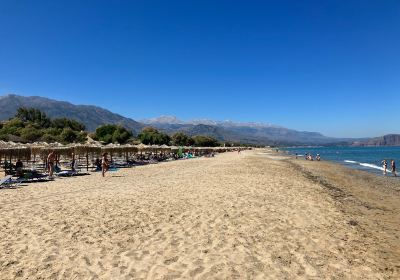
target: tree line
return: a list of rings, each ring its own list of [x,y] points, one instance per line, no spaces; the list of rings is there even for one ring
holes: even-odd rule
[[[0,123],[0,140],[11,140],[23,142],[33,142],[37,141],[69,143],[78,142],[85,142],[87,134],[84,125],[74,120],[65,118],[60,118],[50,119],[45,113],[33,108],[22,108],[24,107],[18,109],[14,117],[6,121]]]
[[[75,143],[82,143],[86,141],[88,134],[85,129],[85,125],[75,120],[66,118],[57,118],[51,119],[43,112],[34,108],[25,108],[23,107],[18,109],[14,117],[6,121],[0,122],[0,140],[12,140],[27,143],[39,141],[48,142],[59,142],[64,144]],[[95,132],[89,134],[94,140],[100,141],[105,144],[114,143],[125,144],[131,142],[140,142],[147,145],[167,145],[186,146],[209,147],[221,146],[221,143],[213,137],[200,135],[193,136],[189,136],[182,132],[178,132],[172,135],[169,135],[152,127],[145,127],[136,137],[127,129],[119,125],[111,124],[105,124],[97,128]]]

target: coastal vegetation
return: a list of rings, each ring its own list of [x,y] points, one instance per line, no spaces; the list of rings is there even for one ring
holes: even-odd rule
[[[161,145],[165,144],[167,145],[171,142],[171,137],[167,134],[163,133],[152,127],[145,127],[138,136],[138,138],[141,142],[142,143],[148,145]]]
[[[133,137],[133,134],[125,128],[119,125],[107,124],[105,125],[99,126],[93,136],[93,139],[96,140],[100,141],[106,144],[113,143],[124,144]]]
[[[64,144],[75,143],[82,143],[86,141],[88,133],[84,124],[69,118],[50,118],[43,112],[37,109],[21,107],[17,111],[15,116],[6,121],[0,122],[0,140],[11,141],[26,143],[41,141],[50,143],[55,142],[59,142]],[[183,146],[212,147],[221,146],[221,143],[216,139],[210,136],[201,135],[189,136],[182,132],[174,133],[172,136],[153,127],[145,127],[135,138],[132,132],[128,129],[120,125],[112,124],[104,124],[96,128],[95,132],[89,134],[93,139],[106,144],[112,143],[119,144],[125,144],[136,140],[147,145],[170,145]]]
[[[52,119],[48,118],[46,114],[37,109],[31,108],[22,108],[24,107],[18,109],[14,117],[0,124],[0,140],[12,140],[20,142],[33,142],[37,141],[52,142],[58,142],[66,144],[76,142],[85,142],[87,134],[84,125],[74,120],[65,118],[60,118]]]
[[[181,132],[178,132],[173,135],[172,136],[172,141],[174,145],[179,146],[191,146],[195,144],[195,142],[192,137],[190,137],[185,134]]]

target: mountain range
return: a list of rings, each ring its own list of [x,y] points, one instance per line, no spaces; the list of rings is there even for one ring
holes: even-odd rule
[[[6,120],[14,116],[18,108],[23,107],[27,107],[36,108],[46,113],[49,117],[54,118],[64,117],[74,119],[84,124],[88,131],[93,131],[99,126],[103,124],[118,124],[123,126],[130,130],[135,134],[139,133],[145,126],[152,126],[170,134],[180,131],[185,133],[191,136],[196,135],[204,135],[211,136],[221,141],[225,141],[261,145],[319,145],[340,144],[347,145],[352,144],[360,146],[367,145],[383,145],[400,144],[400,135],[383,138],[369,139],[350,139],[326,137],[320,133],[316,132],[299,131],[265,123],[247,122],[220,121],[205,119],[198,119],[186,121],[181,120],[173,116],[166,116],[138,121],[120,115],[100,107],[89,105],[75,105],[68,102],[55,100],[37,96],[24,97],[26,96],[10,95],[0,96],[0,120]]]
[[[319,144],[319,145],[347,141],[346,139],[341,139],[328,137],[316,132],[298,131],[270,124],[251,122],[235,122],[227,120],[223,121],[219,121],[204,119],[199,119],[183,121],[173,116],[160,116],[162,117],[141,120],[140,122],[150,126],[156,127],[169,133],[180,131],[184,132],[190,135],[201,134],[205,134],[213,136],[221,140],[227,140],[235,142],[244,142],[254,144],[264,143],[274,145],[303,145],[308,144],[312,145]]]
[[[131,130],[135,133],[137,133],[143,128],[143,124],[110,111],[96,106],[88,105],[75,105],[68,102],[54,100],[52,99],[36,96],[31,96],[27,97],[10,94],[11,95],[0,96],[0,120],[6,120],[14,116],[18,108],[23,107],[36,108],[46,113],[50,118],[59,118],[64,117],[74,119],[84,124],[88,131],[94,131],[99,125],[110,123],[115,124],[119,124]]]

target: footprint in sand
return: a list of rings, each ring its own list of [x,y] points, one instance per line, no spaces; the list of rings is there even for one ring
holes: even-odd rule
[[[51,255],[47,257],[42,261],[45,262],[50,262],[54,261],[57,257],[55,255]]]
[[[169,265],[178,261],[179,257],[177,256],[174,257],[166,260],[164,262],[165,265]]]
[[[193,270],[189,273],[191,277],[193,277],[197,275],[198,274],[202,273],[204,271],[204,267],[200,266]]]

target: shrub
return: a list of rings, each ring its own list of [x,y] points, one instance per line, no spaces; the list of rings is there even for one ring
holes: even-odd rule
[[[95,133],[94,135],[94,139],[107,143],[118,143],[123,144],[125,143],[133,136],[132,133],[125,128],[121,126],[108,124],[109,125],[103,125],[97,128]]]
[[[194,140],[192,138],[181,132],[176,132],[172,137],[172,143],[177,146],[190,146],[194,144]]]
[[[213,147],[220,146],[220,143],[214,138],[209,136],[205,136],[197,135],[199,136],[194,136],[193,138],[195,146],[202,147]]]
[[[42,136],[43,135],[42,131],[39,130],[32,126],[28,125],[28,126],[22,129],[21,128],[20,135],[21,137],[24,142],[33,142],[39,140]]]
[[[58,119],[53,119],[51,122],[51,127],[60,129],[69,128],[75,131],[83,131],[85,130],[85,126],[77,121],[75,120],[64,118],[56,118]]]
[[[151,127],[147,127],[142,130],[142,131],[138,136],[139,140],[144,144],[149,145],[154,145],[152,144],[159,145],[168,144],[171,140],[171,138],[167,134],[160,132],[156,129]]]
[[[65,144],[66,143],[71,143],[75,142],[75,141],[77,137],[77,132],[76,132],[69,128],[64,128],[62,132],[59,136],[58,138],[60,142]]]

